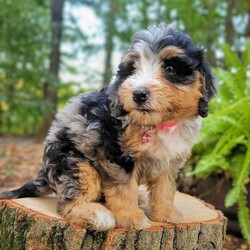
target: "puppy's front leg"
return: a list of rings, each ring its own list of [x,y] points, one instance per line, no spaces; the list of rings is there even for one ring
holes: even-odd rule
[[[116,184],[112,186],[106,186],[104,190],[105,195],[106,205],[111,211],[115,217],[116,221],[118,227],[123,227],[129,229],[133,228],[136,229],[142,229],[150,226],[149,220],[142,210],[138,206],[138,184],[133,176],[129,183],[125,184]]]
[[[176,190],[175,182],[174,177],[169,171],[165,171],[165,172],[160,174],[156,179],[149,184],[148,189],[150,191],[149,196],[150,212],[149,216],[151,220],[159,222],[166,222],[177,223],[181,222],[182,218],[182,214],[175,207],[173,203]]]

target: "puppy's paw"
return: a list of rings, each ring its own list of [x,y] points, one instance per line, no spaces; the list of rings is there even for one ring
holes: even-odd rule
[[[136,210],[126,211],[122,211],[113,215],[115,215],[116,223],[117,227],[120,227],[128,229],[137,229],[137,230],[146,228],[150,227],[150,222],[149,220],[142,210],[138,209]]]
[[[151,213],[149,216],[151,220],[159,222],[172,223],[177,224],[182,222],[183,218],[183,217],[182,213],[175,208],[174,208],[171,210],[167,209],[163,210],[159,210]]]
[[[115,219],[113,215],[107,208],[102,205],[98,203],[85,203],[87,204],[83,204],[73,207],[69,214],[67,219],[72,223],[85,227],[88,229],[100,231],[108,230],[109,229],[115,227],[116,224]]]

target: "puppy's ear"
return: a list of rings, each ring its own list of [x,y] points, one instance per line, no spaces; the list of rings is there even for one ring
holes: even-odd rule
[[[121,84],[121,78],[118,76],[117,76],[114,82],[107,88],[106,92],[108,96],[109,101],[109,105],[112,117],[118,117],[123,115],[126,113],[122,106],[122,105],[119,99],[118,93],[119,87]]]
[[[135,68],[134,67],[134,61],[130,61],[126,62],[127,61],[123,61],[119,64],[118,68],[117,75],[113,84],[107,89],[106,93],[107,93],[109,97],[111,114],[114,117],[119,117],[127,114],[127,113],[123,108],[123,106],[119,99],[119,94],[118,96],[119,88],[120,86],[125,79],[132,74],[133,74]],[[129,57],[128,53],[127,56],[129,59],[132,55]],[[133,55],[134,58],[137,58],[135,57],[137,56]],[[126,57],[126,56],[127,55],[123,56]]]
[[[201,117],[206,117],[208,114],[208,103],[216,93],[215,80],[213,75],[212,75],[210,67],[207,62],[203,61],[201,65],[199,70],[203,76],[205,83],[203,83],[204,88],[203,89],[202,93],[203,95],[199,102],[198,112]]]

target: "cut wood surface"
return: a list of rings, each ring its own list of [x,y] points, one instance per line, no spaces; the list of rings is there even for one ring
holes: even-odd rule
[[[182,250],[197,249],[205,250],[214,249],[222,249],[225,237],[226,225],[227,220],[220,211],[214,209],[214,207],[194,197],[181,193],[177,192],[175,198],[175,205],[182,213],[184,218],[181,224],[169,224],[153,223],[153,227],[142,230],[126,230],[121,228],[117,228],[104,232],[89,231],[76,225],[69,225],[56,211],[56,203],[57,201],[55,197],[32,198],[27,198],[12,200],[0,200],[0,250],[31,249],[41,250],[52,249],[65,249],[69,250],[88,249],[101,249],[105,250],[110,249],[140,249],[144,250],[165,249],[184,249]]]

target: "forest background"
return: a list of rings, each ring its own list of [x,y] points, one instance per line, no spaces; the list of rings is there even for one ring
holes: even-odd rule
[[[24,1],[0,0],[0,136],[0,140],[8,135],[16,136],[31,135],[41,139],[45,137],[54,115],[71,97],[80,93],[107,86],[117,69],[120,58],[129,45],[131,37],[136,31],[161,22],[170,23],[191,36],[194,43],[203,46],[206,51],[206,57],[211,65],[217,78],[218,96],[211,104],[211,115],[204,120],[204,125],[200,141],[194,148],[193,156],[188,164],[192,167],[188,175],[194,175],[199,178],[207,178],[215,175],[230,182],[230,187],[225,196],[225,206],[230,207],[237,204],[238,218],[243,235],[250,243],[249,184],[250,162],[250,95],[250,4],[248,0],[237,1],[233,0],[175,0],[143,0],[139,1],[125,0],[28,0]],[[3,152],[0,157],[5,157]]]

